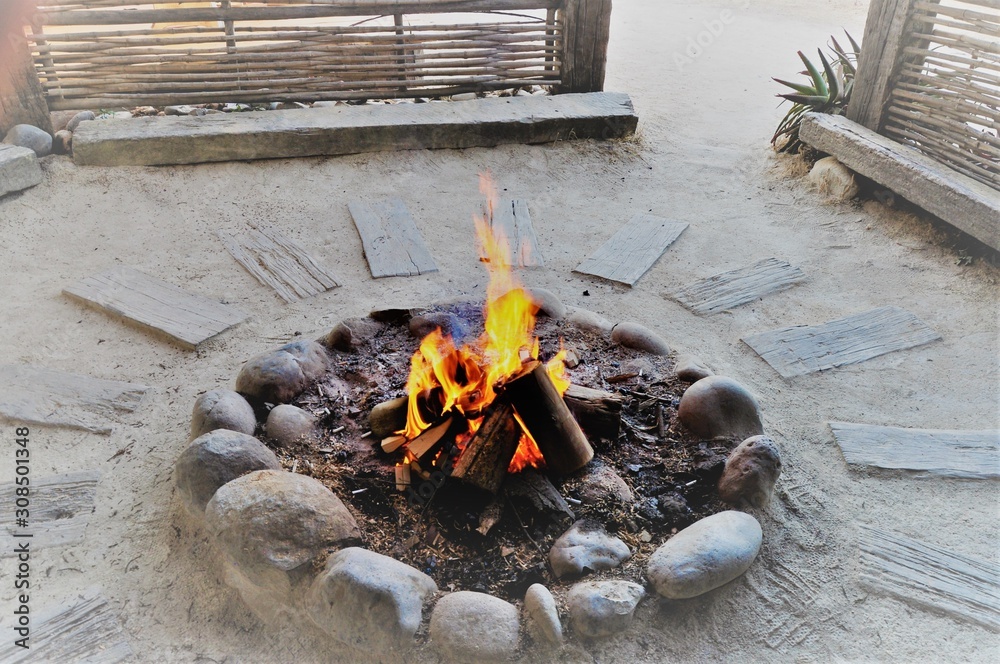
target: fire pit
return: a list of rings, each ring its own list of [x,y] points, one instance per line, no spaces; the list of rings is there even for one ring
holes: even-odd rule
[[[756,400],[734,380],[715,375],[695,358],[674,358],[658,335],[634,323],[612,324],[593,312],[566,309],[550,292],[524,287],[515,274],[506,240],[493,234],[489,206],[476,226],[490,280],[484,305],[457,301],[430,307],[379,310],[364,319],[346,319],[318,341],[298,341],[248,361],[237,378],[236,391],[213,390],[197,400],[192,421],[192,443],[177,462],[176,484],[188,510],[203,521],[219,546],[226,583],[267,623],[288,616],[356,647],[388,654],[424,639],[450,659],[512,658],[522,640],[518,603],[523,602],[528,638],[539,647],[563,643],[563,614],[579,639],[598,638],[626,629],[648,583],[662,596],[678,600],[708,592],[743,574],[761,546],[761,529],[754,518],[724,505],[762,506],[781,468],[776,447],[763,433]]]

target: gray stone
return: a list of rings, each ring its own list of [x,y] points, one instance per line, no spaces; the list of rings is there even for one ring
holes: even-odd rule
[[[585,331],[606,336],[610,335],[614,326],[612,322],[595,312],[586,309],[572,307],[567,308],[566,321]]]
[[[167,106],[163,108],[166,115],[192,115],[195,108],[189,105],[176,105],[172,106]]]
[[[329,333],[318,341],[330,350],[336,350],[346,352],[356,349],[370,341],[383,327],[380,323],[370,318],[349,318],[338,323]]]
[[[597,521],[581,520],[575,523],[554,542],[549,554],[550,565],[557,577],[583,574],[585,570],[598,571],[615,568],[632,555],[630,549],[623,541],[607,533]]]
[[[333,108],[340,104],[336,101],[317,101],[312,103],[312,108]]]
[[[19,191],[38,185],[42,182],[43,176],[34,151],[27,148],[4,144],[0,144],[0,196]]]
[[[539,309],[539,314],[558,320],[565,318],[567,314],[567,308],[553,292],[547,289],[541,288],[526,288],[524,289],[533,302]]]
[[[692,383],[707,377],[714,375],[714,372],[696,356],[688,354],[678,356],[675,367],[675,373],[677,378],[685,382]]]
[[[236,379],[236,390],[250,399],[275,404],[287,403],[292,400],[327,371],[329,361],[323,346],[318,343],[310,341],[300,341],[285,345],[277,350],[259,355],[248,361],[241,370]]]
[[[208,432],[218,429],[226,429],[250,435],[254,434],[257,425],[255,413],[245,398],[235,391],[224,389],[218,389],[206,392],[197,398],[192,410],[190,438],[192,440]]]
[[[733,438],[742,440],[763,433],[759,407],[755,397],[739,383],[731,378],[716,375],[703,378],[688,387],[681,399],[678,409],[678,417],[681,423],[694,434],[704,439]]]
[[[263,470],[245,475],[222,486],[206,506],[206,525],[229,564],[236,566],[251,581],[263,585],[269,579],[275,578],[274,572],[290,572],[326,555],[327,549],[335,549],[355,543],[361,537],[356,522],[338,497],[317,480],[306,476],[281,471]]]
[[[451,98],[452,101],[471,101],[477,99],[477,94],[473,92],[467,93],[460,93],[452,95]]]
[[[52,125],[53,131],[56,132],[66,129],[68,123],[79,111],[67,110],[69,111],[54,111],[50,112],[50,118]]]
[[[584,503],[591,504],[599,503],[610,499],[625,504],[634,502],[634,495],[627,483],[609,466],[598,460],[594,460],[586,466],[580,478],[580,498]]]
[[[35,153],[37,157],[43,157],[49,155],[52,149],[52,136],[43,130],[31,125],[23,124],[18,124],[11,128],[7,133],[2,143],[31,149]]]
[[[52,151],[55,154],[71,154],[72,150],[72,132],[67,130],[60,130],[55,133],[53,138]]]
[[[512,604],[487,594],[468,591],[459,591],[444,596],[437,603],[432,612],[429,630],[431,643],[448,661],[481,662],[492,660],[505,661],[513,658],[518,644],[519,630],[518,609]]]
[[[655,355],[667,355],[672,351],[666,341],[659,335],[641,324],[630,322],[624,322],[616,324],[611,333],[611,341],[625,347],[646,352]]]
[[[363,549],[351,547],[337,552],[329,558],[325,570],[314,582],[306,598],[306,607],[313,621],[331,636],[359,650],[381,654],[406,651],[412,647],[413,637],[421,623],[423,603],[438,590],[435,582],[427,575],[395,559]]]
[[[74,115],[72,119],[70,119],[65,128],[65,129],[73,133],[77,129],[81,122],[95,120],[96,116],[93,112],[88,110],[89,111],[82,111]]]
[[[562,627],[556,603],[552,594],[544,585],[536,583],[529,587],[524,600],[524,608],[527,615],[527,623],[529,632],[536,642],[557,646],[564,642]]]
[[[419,104],[406,105],[404,114],[394,105],[363,105],[338,107],[338,112],[318,112],[314,109],[284,110],[225,114],[202,118],[170,116],[156,122],[84,123],[74,138],[74,160],[81,165],[157,165],[314,156],[405,149],[467,148],[526,142],[539,143],[565,139],[571,132],[575,138],[617,138],[634,134],[638,119],[627,94],[607,92],[540,97],[490,98],[461,103]]]
[[[717,588],[737,578],[747,570],[759,552],[762,541],[762,529],[755,518],[742,512],[726,511],[705,518],[682,530],[657,549],[649,559],[647,576],[659,594],[670,599],[685,599],[695,597]]]
[[[291,445],[298,442],[312,440],[316,438],[316,421],[314,417],[304,410],[292,405],[282,404],[273,408],[268,415],[265,430],[266,435],[277,444],[282,447]]]
[[[747,439],[734,449],[727,459],[718,486],[719,494],[723,501],[733,505],[741,505],[744,501],[757,508],[763,508],[770,500],[775,483],[781,472],[780,453],[774,441],[767,436],[759,435]]]
[[[182,501],[190,512],[195,515],[203,514],[207,505],[220,487],[248,473],[261,470],[280,470],[280,464],[273,452],[251,435],[225,429],[218,429],[197,437],[179,456],[175,465],[175,482]]]
[[[636,607],[645,594],[645,590],[641,585],[627,581],[609,580],[576,583],[569,591],[567,601],[571,624],[575,632],[585,638],[600,638],[610,636],[621,632],[628,628],[632,621]]]
[[[460,345],[462,341],[469,333],[469,327],[461,318],[451,312],[429,312],[413,316],[409,321],[408,328],[412,336],[421,340],[436,329],[440,329],[443,335],[452,337],[456,345]]]

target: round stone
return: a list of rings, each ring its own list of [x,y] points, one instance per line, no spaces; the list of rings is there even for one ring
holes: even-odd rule
[[[379,322],[370,318],[349,318],[338,323],[329,333],[319,340],[322,345],[331,350],[346,352],[355,350],[372,339],[384,328]]]
[[[596,504],[610,499],[623,504],[628,504],[634,502],[634,495],[627,483],[610,466],[600,461],[596,460],[587,465],[581,477],[580,497],[583,502],[589,504]]]
[[[619,345],[655,355],[668,355],[671,351],[670,347],[661,336],[644,326],[633,322],[623,322],[614,326],[611,332],[611,340]]]
[[[253,409],[243,396],[233,390],[220,389],[207,392],[197,398],[192,411],[190,436],[191,440],[216,429],[225,429],[239,432],[250,435],[254,433],[257,423]]]
[[[268,415],[265,430],[267,437],[280,446],[285,447],[302,441],[315,439],[316,435],[316,421],[314,417],[304,410],[293,405],[281,404],[272,409]]]
[[[552,594],[544,585],[536,583],[529,587],[524,600],[524,606],[528,619],[528,625],[529,631],[536,642],[557,646],[563,643],[564,637],[556,603]]]
[[[2,143],[14,145],[30,149],[34,151],[37,157],[43,157],[49,155],[52,151],[53,137],[43,130],[28,124],[18,124],[11,128],[7,133]]]
[[[566,321],[585,331],[604,336],[610,335],[614,327],[613,323],[601,315],[589,310],[580,308],[567,308]]]
[[[330,557],[325,570],[314,582],[304,602],[312,620],[323,630],[340,641],[360,650],[380,653],[403,652],[412,645],[413,637],[421,623],[423,603],[438,590],[435,582],[427,575],[397,560],[365,549],[352,547],[341,550]]]
[[[96,116],[93,112],[88,110],[89,111],[82,111],[73,116],[67,124],[66,129],[71,132],[75,132],[81,122],[86,121],[95,120]]]
[[[253,471],[266,470],[280,470],[280,465],[274,453],[251,435],[225,429],[216,429],[195,439],[180,455],[175,465],[175,482],[182,501],[192,514],[201,515],[218,489],[229,482]]]
[[[496,661],[506,661],[513,658],[518,644],[519,626],[518,610],[514,605],[487,594],[468,591],[459,591],[444,596],[437,603],[431,615],[429,631],[431,644],[449,661],[475,662]]]
[[[752,394],[738,382],[730,378],[722,376],[709,376],[694,383],[687,389],[681,399],[678,409],[678,417],[681,423],[694,434],[704,439],[731,438],[742,440],[748,437],[762,434],[763,430],[758,403]]]
[[[685,354],[678,357],[675,367],[675,373],[677,378],[685,382],[692,383],[707,377],[714,375],[714,372],[697,357],[689,354]]]
[[[469,327],[462,319],[453,313],[445,312],[429,312],[413,316],[408,323],[408,328],[412,336],[418,339],[422,339],[435,330],[440,329],[442,335],[451,337],[456,345],[460,345],[462,341],[469,333]]]
[[[631,556],[630,548],[621,540],[608,534],[599,522],[587,520],[579,520],[558,538],[550,550],[549,561],[553,571],[558,577],[582,575],[586,570],[597,571],[612,569],[617,567]]]
[[[762,541],[762,528],[753,516],[738,511],[726,511],[705,518],[680,531],[655,551],[648,562],[647,576],[659,594],[670,599],[685,599],[698,596],[724,585],[740,576],[749,568],[759,551]]]
[[[565,318],[567,314],[567,308],[553,292],[544,288],[526,288],[525,291],[539,310],[539,314],[558,320]]]
[[[337,549],[360,540],[360,533],[353,517],[337,496],[317,480],[303,475],[271,470],[262,470],[245,475],[222,486],[206,506],[206,524],[227,561],[252,579],[273,570],[288,572],[325,555],[328,549]]]
[[[759,435],[747,439],[734,449],[727,459],[718,484],[719,494],[723,501],[733,505],[740,505],[745,501],[754,507],[763,508],[770,500],[775,483],[781,472],[781,463],[779,451],[776,444],[770,437]]]
[[[275,404],[288,403],[326,372],[328,368],[328,358],[322,345],[312,341],[300,341],[285,345],[277,350],[259,355],[248,361],[241,370],[236,379],[236,390],[251,400]]]
[[[623,631],[631,624],[636,607],[645,594],[645,590],[641,585],[627,581],[609,580],[577,583],[569,591],[567,601],[571,624],[575,632],[586,638],[600,638],[610,636]]]

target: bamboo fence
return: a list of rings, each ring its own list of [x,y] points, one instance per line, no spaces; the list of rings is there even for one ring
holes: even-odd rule
[[[912,6],[890,90],[881,115],[880,132],[888,136],[916,147],[953,169],[996,188],[1000,188],[1000,0],[941,0],[937,2],[917,0]]]
[[[50,110],[213,102],[252,102],[419,97],[535,85],[564,86],[564,64],[574,53],[567,54],[564,33],[566,8],[591,12],[587,5],[611,5],[607,0],[223,0],[203,0],[40,0],[26,34]],[[605,40],[600,52],[600,83],[603,78]]]

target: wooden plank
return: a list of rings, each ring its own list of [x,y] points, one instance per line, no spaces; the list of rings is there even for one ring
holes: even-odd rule
[[[868,526],[861,526],[860,580],[862,585],[920,607],[972,622],[996,631],[1000,631],[1000,568],[993,562],[975,559],[895,533]]]
[[[97,486],[101,473],[96,470],[89,470],[38,478],[31,477],[30,492],[31,500],[27,527],[16,525],[14,509],[0,513],[0,531],[11,537],[10,541],[17,541],[16,533],[31,533],[30,544],[32,550],[71,545],[83,541],[86,529],[94,509]],[[0,496],[13,496],[16,485],[12,482],[0,485]],[[15,555],[14,547],[5,547],[0,553],[0,557],[10,557]]]
[[[342,106],[328,113],[315,108],[192,116],[166,116],[126,122],[93,122],[81,124],[74,133],[74,161],[79,164],[100,165],[160,165],[360,153],[386,150],[488,147],[509,143],[541,143],[579,138],[620,138],[634,133],[638,120],[628,95],[619,93],[595,93],[547,96],[535,95],[505,98],[488,98],[452,103]]]
[[[834,156],[848,167],[888,188],[994,249],[1000,251],[1000,193],[983,183],[955,171],[915,149],[882,136],[842,117],[825,114],[809,114],[804,118],[800,130],[802,140],[813,147]]]
[[[98,588],[92,586],[75,597],[55,602],[32,617],[28,649],[6,646],[5,664],[26,664],[30,662],[86,662],[90,664],[113,664],[132,658],[134,654],[122,628],[117,614]]]
[[[51,120],[43,89],[38,77],[27,40],[21,26],[26,25],[32,8],[30,3],[18,2],[2,2],[0,6],[0,25],[4,26],[4,34],[0,42],[0,139],[16,124],[31,124],[49,133],[53,131]]]
[[[417,228],[411,215],[401,199],[392,197],[384,200],[368,202],[353,201],[349,203],[349,209],[362,241],[366,258],[373,278],[392,276],[411,276],[429,272],[436,272],[438,269]]]
[[[86,278],[64,289],[63,293],[84,303],[125,319],[142,327],[162,334],[188,349],[194,349],[201,343],[244,320],[246,315],[233,308],[210,299],[187,291],[128,267],[115,267],[101,274]]]
[[[919,477],[935,476],[974,479],[1000,478],[1000,430],[939,430],[913,429],[842,422],[829,422],[836,440],[849,464],[871,466],[880,468],[924,471]]]
[[[257,226],[236,237],[218,230],[218,236],[232,256],[246,268],[260,283],[271,287],[288,303],[330,290],[340,285],[333,276],[317,264],[313,258],[296,242],[272,229]]]
[[[519,199],[500,199],[492,207],[484,205],[484,215],[497,238],[503,237],[510,248],[512,265],[519,267],[540,267],[544,265],[544,259],[538,247],[538,242],[530,217],[527,201]],[[485,254],[481,252],[480,259],[486,260]]]
[[[642,275],[646,273],[665,251],[680,235],[688,227],[687,223],[670,221],[650,214],[639,214],[634,217],[607,241],[589,258],[576,267],[575,272],[593,275],[631,286],[635,284]]]
[[[818,326],[792,326],[746,337],[742,340],[748,345],[781,375],[787,378],[860,362],[891,352],[919,346],[942,338],[936,332],[911,313],[893,306],[887,306],[832,321]]]
[[[562,85],[558,88],[562,92],[591,92],[603,90],[606,70],[607,48],[610,35],[611,0],[565,0],[559,13],[560,19],[563,24]]]
[[[805,279],[805,274],[798,268],[776,258],[768,258],[743,268],[720,273],[688,285],[675,294],[675,298],[685,307],[698,314],[710,314],[729,309],[750,302],[768,294],[785,290]]]
[[[99,433],[111,433],[113,421],[118,414],[135,411],[148,387],[125,382],[105,380],[27,365],[0,365],[0,414],[12,421],[69,427]]]

